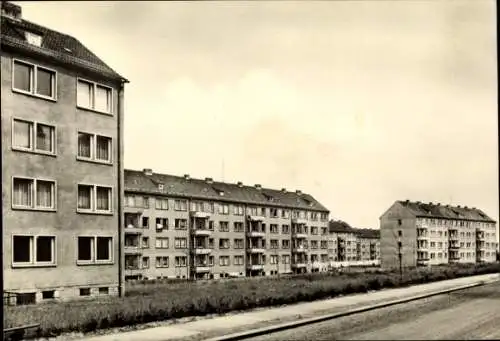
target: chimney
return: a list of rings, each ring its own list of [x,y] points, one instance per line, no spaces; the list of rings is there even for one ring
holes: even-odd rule
[[[212,184],[213,183],[213,179],[209,177],[206,177],[205,180],[208,184]]]
[[[457,208],[461,208],[461,206],[459,205],[457,205]]]
[[[255,188],[259,190],[263,189],[262,188],[260,184],[255,184]]]
[[[433,203],[431,202],[429,202],[428,205],[433,205]]]
[[[285,193],[287,192],[286,188],[282,188],[281,190],[284,194]]]
[[[409,199],[406,199],[405,203],[406,202],[408,204],[410,202]]]
[[[296,190],[296,194],[300,196],[302,194],[301,190]]]
[[[146,169],[143,169],[144,174],[148,176],[154,175],[153,174],[153,173],[152,169],[144,168]]]
[[[242,188],[243,187],[243,183],[240,181],[238,182],[237,183],[238,187]]]
[[[184,179],[189,180],[190,179],[190,175],[188,174],[184,174]]]
[[[438,203],[437,202],[437,206],[440,206],[442,204]]]
[[[22,16],[22,11],[21,7],[10,2],[4,1],[2,1],[1,8],[1,15],[4,16],[17,20],[21,20]]]
[[[465,206],[463,207],[466,209],[469,207]]]

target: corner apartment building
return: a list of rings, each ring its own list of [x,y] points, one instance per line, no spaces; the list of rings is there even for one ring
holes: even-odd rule
[[[364,229],[354,228],[344,221],[331,221],[329,224],[329,236],[328,245],[330,262],[334,262],[352,264],[356,264],[362,262],[379,261],[380,253],[379,231],[372,229]]]
[[[22,19],[22,8],[9,2],[1,2],[1,86],[3,250],[4,290],[17,294],[17,304],[59,299],[63,300],[82,296],[119,295],[121,279],[119,244],[120,240],[120,204],[123,199],[122,143],[124,79],[75,38]]]
[[[429,203],[407,201],[396,201],[380,218],[381,244],[381,265],[385,268],[399,267],[399,249],[398,242],[401,241],[402,266],[421,266],[454,263],[471,263],[492,262],[496,261],[496,250],[498,246],[496,231],[496,222],[488,216],[481,210],[474,207],[445,205]]]
[[[328,210],[311,196],[300,191],[275,190],[264,188],[260,185],[247,186],[239,182],[235,184],[214,181],[212,178],[194,179],[187,175],[183,177],[154,173],[150,168],[142,171],[125,170],[124,234],[125,274],[127,279],[154,279],[158,278],[213,279],[229,277],[257,276],[322,271],[327,271],[328,254],[327,250],[328,224]]]

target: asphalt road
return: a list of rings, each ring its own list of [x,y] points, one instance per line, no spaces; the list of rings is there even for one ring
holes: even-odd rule
[[[254,338],[247,340],[260,341],[293,340],[428,340],[440,340],[451,339],[455,340],[476,339],[500,339],[500,282],[488,285],[408,303],[350,316]]]

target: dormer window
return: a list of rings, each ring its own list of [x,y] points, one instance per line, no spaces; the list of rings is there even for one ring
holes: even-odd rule
[[[27,30],[25,33],[25,37],[28,43],[34,45],[38,47],[41,47],[42,41],[42,36],[31,32],[27,32]]]
[[[161,191],[163,191],[164,187],[164,185],[162,184],[158,184],[158,189]]]

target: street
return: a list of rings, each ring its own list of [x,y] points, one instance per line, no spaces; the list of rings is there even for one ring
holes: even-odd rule
[[[389,340],[442,339],[500,339],[500,283],[495,283],[486,286],[474,288],[396,306],[381,309],[298,328],[264,336],[256,337],[248,340],[270,341],[275,340],[364,340],[385,339]]]

